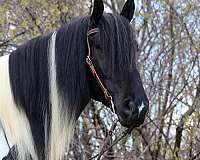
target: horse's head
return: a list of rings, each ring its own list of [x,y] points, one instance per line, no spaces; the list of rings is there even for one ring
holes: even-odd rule
[[[89,46],[90,56],[97,73],[103,84],[108,91],[112,96],[115,108],[116,113],[118,116],[120,123],[124,126],[128,127],[133,126],[137,126],[141,125],[144,121],[145,115],[148,110],[149,104],[147,97],[145,93],[139,73],[136,66],[136,62],[137,43],[134,37],[133,30],[130,24],[130,22],[133,16],[135,8],[134,1],[132,0],[128,0],[125,5],[121,13],[121,15],[103,14],[104,8],[102,0],[95,0],[93,12],[91,18],[90,28],[88,38],[88,42]],[[102,102],[108,106],[110,102],[105,97],[101,88],[94,77],[90,75],[92,83],[90,84],[92,96],[94,99]]]

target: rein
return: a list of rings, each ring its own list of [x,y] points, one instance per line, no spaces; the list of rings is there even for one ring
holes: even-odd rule
[[[99,77],[96,71],[92,61],[91,58],[91,50],[89,40],[89,36],[93,35],[94,34],[99,32],[99,28],[93,28],[95,29],[88,30],[87,33],[87,42],[88,50],[88,54],[86,58],[86,62],[90,69],[94,77],[98,83],[100,87],[104,94],[106,100],[108,100],[111,108],[114,113],[115,113],[115,110],[112,96],[109,91],[108,91]]]

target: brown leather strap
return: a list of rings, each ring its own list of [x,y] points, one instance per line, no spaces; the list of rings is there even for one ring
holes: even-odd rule
[[[88,53],[87,57],[90,57],[91,55],[91,51],[89,41],[89,36],[91,35],[99,32],[99,28],[93,28],[95,29],[88,30],[87,33],[87,43],[88,49]]]
[[[88,30],[87,35],[87,40],[88,50],[88,54],[86,58],[86,62],[88,65],[93,75],[97,81],[104,94],[106,100],[108,100],[112,108],[113,112],[115,112],[113,103],[112,98],[112,96],[106,88],[99,77],[96,71],[90,56],[91,56],[91,50],[89,42],[89,36],[91,35],[99,32],[99,28],[93,28],[95,29]]]
[[[109,102],[112,100],[112,96],[111,95],[105,87],[99,77],[91,60],[90,57],[87,57],[86,60],[87,64],[88,64],[93,75],[96,79],[103,92],[106,99],[110,101]]]

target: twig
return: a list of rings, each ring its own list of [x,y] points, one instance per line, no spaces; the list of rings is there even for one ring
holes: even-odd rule
[[[6,46],[7,44],[20,36],[24,35],[27,31],[26,29],[25,31],[23,31],[15,35],[11,38],[1,43],[0,44],[0,48]]]
[[[37,20],[35,16],[34,17],[33,12],[32,14],[28,7],[25,7],[25,11],[27,12],[34,24],[38,29],[41,34],[43,34],[43,31],[41,27],[37,22]]]
[[[93,1],[91,0],[90,1],[89,14],[90,16],[92,14],[93,6]]]
[[[117,125],[117,122],[116,122],[114,123],[113,124],[110,130],[111,131],[109,131],[107,136],[102,147],[101,152],[100,152],[98,157],[97,160],[101,160],[100,159],[105,152],[103,151],[107,149],[107,147],[110,143],[109,142],[111,141],[113,133]]]
[[[200,152],[198,152],[195,156],[191,158],[191,160],[195,160],[196,159],[200,156]]]
[[[132,132],[132,131],[135,127],[136,126],[131,126],[133,127],[129,128],[122,132],[121,136],[120,136],[114,140],[114,142],[108,147],[106,149],[102,148],[101,152],[98,154],[89,159],[90,160],[92,160],[98,157],[98,160],[100,160],[101,156],[110,149],[114,146],[120,141]],[[102,145],[105,146],[105,145],[106,144]],[[116,126],[116,123],[115,124]]]

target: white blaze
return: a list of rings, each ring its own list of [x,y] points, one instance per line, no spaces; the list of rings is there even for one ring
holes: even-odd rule
[[[145,107],[144,103],[142,101],[142,104],[139,108],[139,116],[141,112]]]

